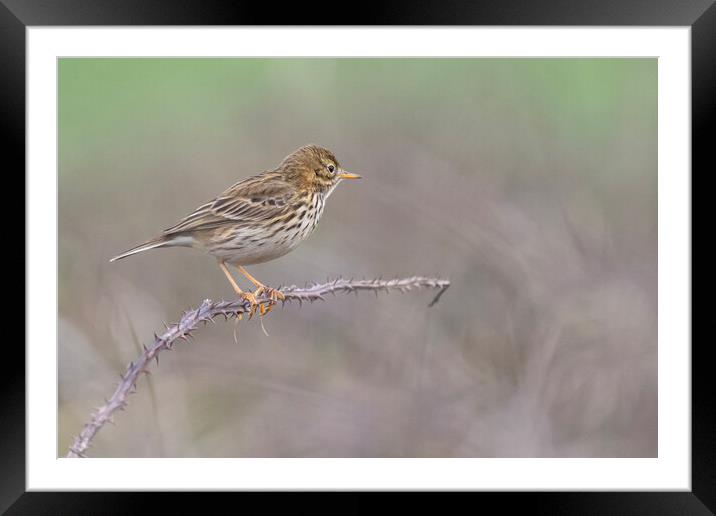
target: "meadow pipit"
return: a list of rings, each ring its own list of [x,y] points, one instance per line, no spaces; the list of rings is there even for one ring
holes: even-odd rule
[[[322,215],[326,200],[342,179],[358,179],[359,175],[345,172],[331,151],[316,145],[308,145],[298,149],[289,155],[275,168],[237,182],[212,201],[205,203],[175,225],[165,230],[162,234],[111,259],[115,261],[146,250],[165,247],[191,247],[204,250],[216,258],[221,269],[238,295],[251,303],[251,315],[256,311],[257,297],[263,295],[271,299],[268,308],[279,299],[285,299],[282,293],[261,283],[246,271],[243,266],[269,261],[288,253],[312,233]],[[242,291],[227,268],[226,263],[234,266],[257,288],[253,293]],[[268,309],[262,304],[259,309],[262,316]]]

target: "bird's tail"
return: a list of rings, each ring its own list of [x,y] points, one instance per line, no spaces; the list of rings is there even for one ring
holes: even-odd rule
[[[147,250],[163,247],[169,247],[185,245],[187,244],[179,242],[175,239],[164,236],[161,236],[145,242],[126,251],[110,259],[109,261],[113,262],[127,257]]]

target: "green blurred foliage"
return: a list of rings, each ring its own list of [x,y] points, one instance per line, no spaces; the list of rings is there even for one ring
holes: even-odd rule
[[[138,352],[133,333],[141,340],[202,298],[232,295],[212,259],[188,250],[155,251],[110,265],[107,258],[153,235],[239,179],[273,166],[296,147],[313,141],[331,148],[346,167],[366,177],[360,185],[342,185],[333,195],[316,235],[288,256],[251,270],[270,284],[297,283],[343,274],[359,276],[430,274],[449,276],[454,284],[438,305],[427,312],[422,295],[338,299],[308,308],[272,312],[267,339],[253,322],[239,327],[239,345],[234,345],[231,325],[200,331],[198,342],[168,357],[152,378],[155,403],[145,385],[116,426],[102,431],[92,451],[98,456],[656,456],[657,63],[656,59],[59,59],[59,165],[60,455],[93,406],[109,393],[116,374]]]

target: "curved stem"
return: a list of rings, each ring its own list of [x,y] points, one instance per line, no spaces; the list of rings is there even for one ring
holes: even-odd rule
[[[70,447],[66,457],[84,457],[95,436],[106,423],[113,423],[114,412],[126,409],[128,395],[136,391],[137,381],[141,374],[149,374],[148,368],[152,360],[159,361],[159,353],[164,350],[171,350],[175,342],[179,339],[187,340],[200,323],[214,322],[215,317],[222,316],[226,319],[250,312],[251,304],[246,300],[215,302],[206,298],[199,307],[184,312],[177,323],[167,326],[165,332],[160,335],[155,334],[153,342],[150,346],[146,346],[138,358],[129,364],[113,394],[105,400],[105,404],[97,408]],[[294,285],[277,289],[285,295],[283,303],[297,301],[301,304],[306,301],[324,300],[326,294],[339,292],[378,291],[388,292],[397,290],[403,292],[418,289],[440,289],[429,306],[433,306],[450,284],[448,280],[420,277],[412,277],[403,279],[348,280],[341,278],[322,284],[307,284],[303,289]],[[257,298],[258,303],[267,303],[272,301],[267,295]]]

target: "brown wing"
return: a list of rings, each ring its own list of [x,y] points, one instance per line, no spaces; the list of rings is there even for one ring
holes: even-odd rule
[[[295,188],[283,180],[280,174],[272,172],[265,173],[245,179],[233,185],[215,199],[199,207],[192,213],[173,226],[163,232],[167,235],[208,230],[213,229],[229,224],[249,225],[253,223],[267,221],[285,214],[288,210],[296,194]]]

